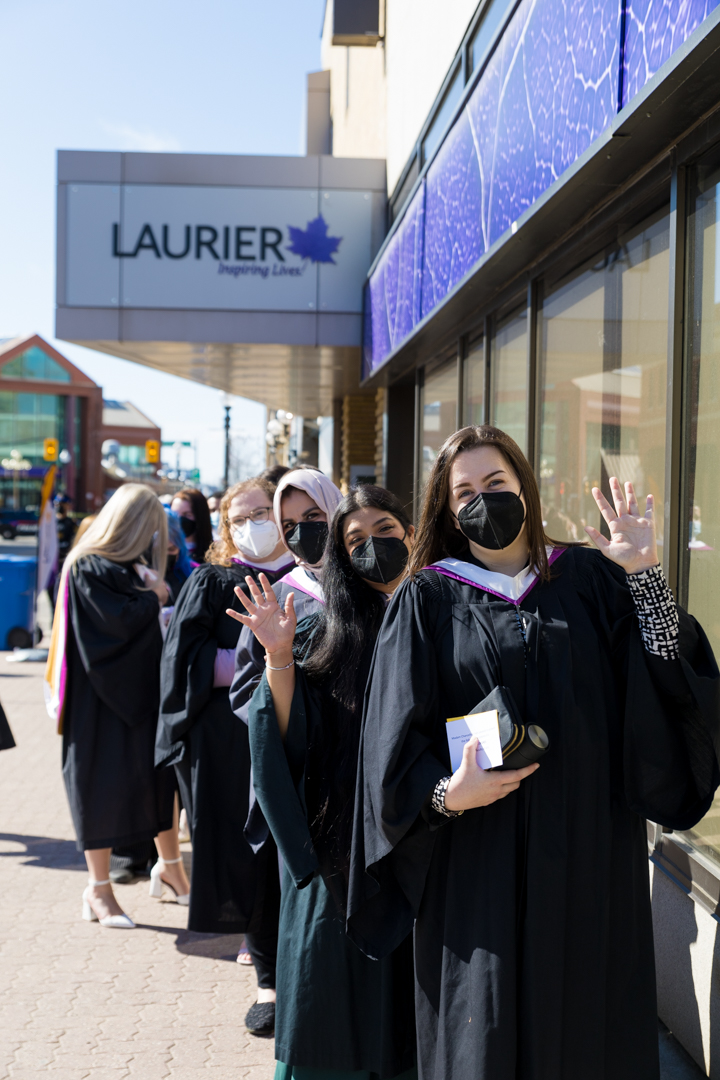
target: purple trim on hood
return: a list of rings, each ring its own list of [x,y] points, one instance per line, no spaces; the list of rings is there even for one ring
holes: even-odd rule
[[[438,564],[431,564],[422,570],[433,570],[443,575],[486,592],[514,605],[519,604],[526,598],[539,579],[537,574],[530,584],[516,601],[497,591],[468,578],[463,577],[452,571]],[[562,548],[554,548],[548,559],[548,564],[552,565],[566,549]]]

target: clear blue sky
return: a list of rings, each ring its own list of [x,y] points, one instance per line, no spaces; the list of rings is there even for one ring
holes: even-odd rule
[[[305,74],[320,66],[320,34],[325,0],[121,0],[1,0],[0,37],[4,44],[0,77],[0,338],[38,331],[104,387],[106,397],[131,400],[162,426],[164,438],[198,441],[203,480],[214,484],[223,470],[220,393],[144,367],[53,340],[55,276],[55,156],[57,149],[128,150],[266,154],[304,154]],[[246,450],[259,455],[264,444],[264,407],[235,398],[232,430]]]

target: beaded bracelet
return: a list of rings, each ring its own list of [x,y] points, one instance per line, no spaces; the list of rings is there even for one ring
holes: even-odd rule
[[[439,780],[434,789],[431,800],[431,808],[437,812],[449,818],[453,818],[461,815],[465,811],[454,811],[447,808],[445,804],[445,798],[448,786],[452,777],[449,775]]]

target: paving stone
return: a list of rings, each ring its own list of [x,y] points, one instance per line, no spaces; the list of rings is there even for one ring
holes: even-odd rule
[[[254,973],[234,962],[242,940],[241,935],[194,934],[186,929],[187,908],[149,898],[147,879],[117,889],[118,899],[139,925],[135,931],[116,931],[81,921],[81,895],[88,876],[82,854],[77,852],[60,770],[60,741],[44,709],[42,686],[43,664],[22,664],[22,673],[6,671],[5,654],[0,652],[0,696],[18,745],[0,754],[0,894],[4,898],[0,937],[0,1080],[175,1080],[273,1080],[274,1066],[273,1040],[258,1040],[247,1034],[242,1019],[255,998]],[[185,845],[182,851],[189,867],[190,850]]]

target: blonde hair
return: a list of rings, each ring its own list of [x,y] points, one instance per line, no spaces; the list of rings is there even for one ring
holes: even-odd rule
[[[220,516],[219,537],[209,548],[205,557],[205,562],[227,566],[232,565],[232,557],[237,557],[238,553],[231,536],[229,518],[229,510],[232,500],[239,495],[252,490],[260,490],[265,493],[272,507],[276,486],[272,482],[261,477],[254,477],[238,483],[227,490],[221,501],[219,510]]]
[[[152,490],[142,485],[129,483],[119,487],[71,549],[64,563],[63,574],[67,574],[72,566],[81,558],[88,555],[98,555],[118,564],[126,564],[138,561],[147,550],[152,547],[152,567],[160,579],[164,579],[166,567],[168,538],[167,520],[164,508]]]

